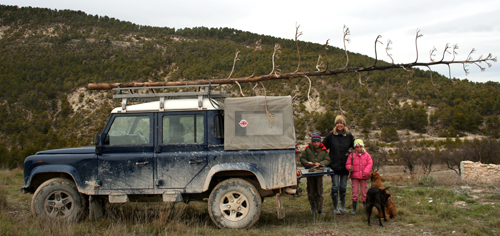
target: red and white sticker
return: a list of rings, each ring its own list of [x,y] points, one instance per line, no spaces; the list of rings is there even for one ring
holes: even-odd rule
[[[248,123],[246,120],[241,120],[239,123],[240,127],[244,128],[247,127]]]

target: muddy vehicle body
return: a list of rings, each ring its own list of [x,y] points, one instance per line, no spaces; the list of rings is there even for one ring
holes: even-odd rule
[[[91,219],[102,217],[105,203],[143,202],[148,201],[173,202],[206,201],[211,219],[218,227],[235,228],[249,228],[259,220],[263,198],[276,196],[280,202],[282,195],[296,195],[298,181],[291,97],[271,97],[227,98],[220,92],[209,87],[201,92],[165,93],[126,93],[118,88],[115,98],[122,99],[122,107],[114,109],[102,133],[97,135],[94,146],[41,151],[26,158],[24,165],[25,186],[21,187],[21,193],[34,193],[31,210],[35,216],[63,218],[73,221],[85,216]],[[146,103],[127,106],[127,100],[137,99]],[[283,205],[278,204],[278,217],[284,217]]]

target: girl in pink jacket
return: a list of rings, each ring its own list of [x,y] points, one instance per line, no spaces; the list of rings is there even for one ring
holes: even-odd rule
[[[373,163],[371,157],[364,148],[364,142],[360,139],[356,139],[354,142],[355,152],[349,154],[346,164],[346,169],[350,171],[350,175],[352,188],[352,192],[353,210],[351,214],[356,214],[357,203],[358,201],[359,190],[361,187],[361,198],[364,206],[366,206],[366,197],[368,189],[367,186],[367,181],[372,168]]]

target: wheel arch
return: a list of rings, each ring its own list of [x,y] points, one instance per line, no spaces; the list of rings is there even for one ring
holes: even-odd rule
[[[78,191],[81,192],[82,186],[82,182],[78,173],[74,167],[66,165],[49,165],[45,166],[40,166],[36,168],[32,171],[24,189],[31,193],[34,193],[38,187],[46,181],[53,178],[65,178],[73,181],[76,186]]]
[[[255,178],[255,181],[259,184],[256,188],[266,189],[267,188],[265,180],[261,172],[256,165],[248,163],[225,163],[223,164],[219,164],[212,167],[209,172],[207,176],[203,187],[203,191],[208,191],[214,178],[220,177],[227,178]]]

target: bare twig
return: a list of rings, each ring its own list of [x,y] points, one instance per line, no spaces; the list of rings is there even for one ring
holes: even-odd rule
[[[318,58],[317,63],[315,69],[316,67],[317,71],[321,71],[321,67],[325,66],[324,65],[322,61],[321,62],[321,57],[323,56],[319,55]]]
[[[256,51],[261,49],[261,44],[262,40],[260,39],[255,42],[255,44],[253,54],[254,67],[252,75],[249,77],[253,77],[255,76],[256,68]]]
[[[420,29],[417,29],[416,33],[415,42],[416,54],[416,58],[415,63],[417,63],[418,59],[418,49],[417,42],[418,38],[422,37],[424,35],[420,34]]]
[[[338,95],[339,93],[338,102],[339,110],[340,110],[342,114],[343,114],[347,113],[341,108],[341,96],[342,88],[342,84],[339,77],[337,76],[339,75],[335,75],[338,80],[339,86]]]
[[[298,43],[298,39],[302,34],[302,32],[299,32],[300,25],[296,25],[295,42],[296,44],[298,56],[298,65],[296,71],[293,73],[297,73],[300,70],[301,62],[300,52]]]
[[[242,91],[242,88],[238,81],[236,81],[234,82],[238,85],[240,92],[240,93],[244,98],[245,96]]]
[[[379,43],[383,45],[383,43],[379,41],[379,38],[383,37],[380,35],[378,35],[375,41],[374,50],[375,48],[375,61],[373,66],[376,66],[377,62],[377,43]]]
[[[308,79],[309,81],[309,87],[307,95],[308,100],[312,108],[313,105],[310,98],[310,93],[312,85],[312,82],[310,78],[306,75],[304,77]]]
[[[358,74],[358,78],[359,82],[360,85],[365,86],[362,82],[361,75],[358,71],[353,71]]]
[[[444,60],[445,56],[446,53],[451,54],[448,50],[449,49],[450,49],[449,43],[448,42],[445,46],[445,49],[444,49],[442,57],[441,62]]]
[[[329,63],[327,55],[328,45],[328,43],[330,39],[328,39],[325,44],[324,49],[325,47],[325,56],[326,64],[325,71],[328,70],[329,66]]]
[[[389,50],[393,49],[390,47],[390,44],[392,44],[392,41],[389,39],[387,42],[386,50],[386,54],[391,58],[392,64],[394,64],[394,61],[392,57],[392,54],[389,54]]]
[[[430,73],[431,83],[433,86],[434,92],[436,96],[438,93],[437,89],[437,85],[433,82],[432,71],[430,67],[428,65],[427,68],[428,68]]]
[[[350,35],[350,31],[349,28],[344,25],[343,32],[343,40],[344,48],[346,56],[347,59],[346,64],[344,67],[344,69],[347,68],[347,67],[349,63],[349,58],[348,53],[346,49],[346,42],[350,43],[350,39],[346,37],[349,35]]]
[[[274,51],[272,57],[272,67],[273,65],[271,73],[268,75],[276,75],[277,73],[277,67],[279,67],[275,65],[275,58],[279,58],[279,55],[277,55],[281,52],[281,48],[280,44],[276,43],[274,49]]]
[[[456,51],[459,47],[458,48],[458,44],[454,44],[452,50],[453,57],[451,61],[453,62],[455,59],[455,57],[458,53]]]
[[[269,122],[270,122],[269,125],[270,129],[272,126],[273,123],[274,125],[274,121],[272,120],[275,116],[275,114],[269,112],[267,105],[267,94],[266,89],[263,83],[261,82],[259,82],[263,88],[264,92],[265,100],[265,109]],[[256,85],[257,87],[257,84]]]
[[[235,57],[234,57],[232,69],[227,79],[230,79],[234,71],[235,65],[238,60],[239,60],[238,55],[240,52],[237,48],[236,50]]]
[[[433,48],[430,52],[429,55],[430,55],[430,59],[433,63],[434,61],[433,56],[435,56],[435,52],[438,50],[434,47]]]

